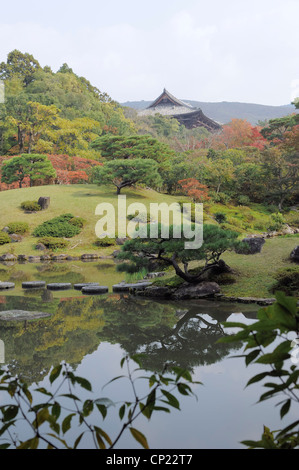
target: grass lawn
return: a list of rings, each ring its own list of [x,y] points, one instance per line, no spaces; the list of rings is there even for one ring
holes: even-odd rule
[[[87,253],[94,253],[100,250],[103,255],[110,253],[116,249],[115,247],[109,248],[99,248],[93,244],[96,240],[95,227],[100,217],[94,214],[98,203],[111,203],[117,209],[118,201],[114,187],[91,185],[53,185],[11,190],[0,192],[0,230],[12,222],[27,222],[30,228],[30,232],[21,243],[8,244],[0,246],[0,255],[11,251],[15,254],[36,255],[41,253],[34,249],[38,239],[30,235],[36,227],[45,221],[66,213],[71,213],[75,216],[82,217],[88,222],[80,234],[70,240],[70,244],[67,249],[57,250],[57,254],[66,252],[74,257]],[[122,193],[127,196],[127,207],[134,202],[142,203],[149,208],[150,203],[157,203],[166,202],[170,203],[178,201],[180,198],[157,193],[153,190],[143,189],[128,189]],[[36,201],[42,196],[51,198],[50,206],[48,210],[27,214],[19,207],[23,201]]]

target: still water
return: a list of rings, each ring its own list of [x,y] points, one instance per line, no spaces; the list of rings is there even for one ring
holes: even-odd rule
[[[259,440],[264,424],[273,429],[280,429],[279,414],[271,403],[256,404],[260,393],[258,385],[244,389],[250,377],[261,371],[258,367],[252,366],[246,369],[242,358],[231,358],[241,353],[240,345],[229,345],[216,343],[226,333],[220,323],[227,320],[252,321],[256,316],[256,306],[224,303],[204,300],[173,302],[146,300],[126,294],[110,294],[98,296],[85,296],[73,289],[61,292],[54,292],[44,289],[24,291],[21,282],[36,280],[51,282],[99,282],[110,287],[123,279],[117,274],[113,263],[78,263],[73,264],[23,265],[0,265],[0,280],[15,282],[15,289],[2,292],[0,298],[0,311],[21,310],[49,313],[49,317],[33,321],[0,322],[0,359],[10,370],[23,377],[33,390],[39,387],[49,387],[48,375],[52,367],[64,361],[70,364],[78,375],[90,380],[96,397],[108,397],[116,403],[129,398],[131,391],[128,383],[122,380],[114,382],[103,390],[103,386],[112,379],[121,374],[120,361],[125,354],[144,353],[143,366],[147,371],[161,371],[165,362],[191,370],[193,381],[200,381],[203,385],[196,385],[193,390],[198,398],[180,396],[181,411],[173,409],[171,414],[161,412],[154,414],[150,422],[143,418],[135,426],[145,434],[152,449],[231,449],[244,448],[239,441],[247,439]],[[117,435],[120,426],[117,411],[112,410],[105,422],[105,430],[112,437]],[[123,449],[140,448],[129,434],[125,434],[117,446]],[[70,443],[81,433],[77,428],[70,432]],[[93,448],[92,442],[81,443],[84,448]],[[0,404],[5,400],[0,391]]]

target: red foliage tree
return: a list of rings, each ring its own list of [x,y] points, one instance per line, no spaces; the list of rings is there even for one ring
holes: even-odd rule
[[[197,202],[202,203],[209,200],[210,198],[208,195],[208,190],[209,190],[207,186],[202,184],[197,180],[194,178],[190,178],[182,180],[178,182],[182,188],[185,194],[193,200],[193,202]]]

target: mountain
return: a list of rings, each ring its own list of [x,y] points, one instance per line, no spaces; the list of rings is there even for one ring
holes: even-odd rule
[[[222,124],[228,123],[234,118],[247,120],[253,125],[257,125],[259,121],[263,121],[286,116],[298,112],[293,105],[272,106],[256,104],[235,102],[204,102],[188,100],[184,99],[183,101],[197,108],[201,108],[204,114],[210,118]],[[144,109],[150,105],[151,101],[129,101],[121,104],[123,106],[132,108],[136,110]]]

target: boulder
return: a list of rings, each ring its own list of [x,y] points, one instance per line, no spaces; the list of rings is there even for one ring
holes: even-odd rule
[[[84,254],[81,256],[81,260],[85,261],[88,260],[92,260],[97,259],[99,258],[98,254]]]
[[[13,261],[17,261],[17,256],[16,256],[12,254],[6,253],[8,254],[5,254],[0,257],[0,261],[7,261],[5,262],[10,261],[8,262]]]
[[[36,250],[40,250],[43,251],[47,249],[45,245],[42,243],[38,243],[35,247]]]
[[[176,290],[172,296],[175,300],[194,299],[202,298],[207,297],[212,297],[216,294],[220,293],[220,288],[218,284],[214,282],[202,282],[198,284],[185,284],[180,287]]]
[[[0,290],[2,290],[13,289],[15,286],[15,284],[10,282],[0,282]]]
[[[38,205],[40,206],[42,210],[45,210],[49,208],[50,204],[50,197],[40,197],[38,201]]]
[[[293,251],[292,251],[290,256],[291,260],[297,263],[299,262],[299,246],[298,246],[296,247],[295,247]]]
[[[265,239],[261,237],[255,237],[253,238],[246,238],[242,240],[242,242],[247,244],[247,247],[241,248],[235,250],[237,254],[253,255],[261,252],[262,248],[265,243]]]
[[[44,281],[33,281],[29,282],[23,282],[22,284],[22,288],[25,289],[45,288],[46,284]]]
[[[10,238],[12,243],[20,243],[23,239],[23,237],[19,234],[10,234],[9,236]]]

